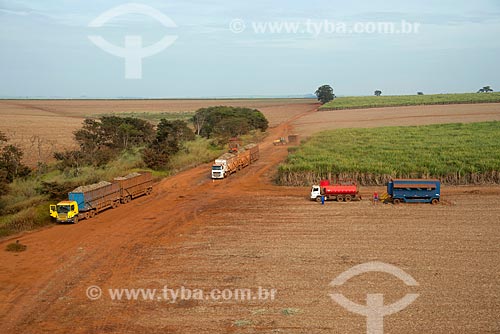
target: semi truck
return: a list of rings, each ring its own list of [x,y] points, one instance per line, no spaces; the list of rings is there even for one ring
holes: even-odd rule
[[[433,179],[430,180],[426,179],[394,179],[387,183],[387,193],[383,201],[386,202],[391,202],[395,204],[406,203],[425,203],[438,204],[440,201],[440,181]]]
[[[54,218],[59,223],[77,223],[81,220],[91,218],[100,212],[109,208],[115,208],[122,204],[128,203],[132,199],[142,195],[149,195],[152,191],[152,176],[150,172],[141,172],[127,175],[126,177],[116,178],[113,183],[105,181],[90,185],[78,187],[68,194],[68,200],[62,201],[55,205],[50,205],[50,216]]]
[[[341,202],[348,202],[356,200],[361,200],[361,197],[359,195],[359,189],[357,183],[353,181],[347,181],[333,182],[329,180],[322,180],[319,185],[313,185],[311,190],[310,199],[320,202],[323,196],[325,200],[327,200]]]
[[[245,168],[259,159],[259,149],[258,145],[254,144],[250,144],[241,149],[236,153],[226,153],[216,159],[215,160],[212,166],[211,175],[212,179],[223,179],[243,168]]]

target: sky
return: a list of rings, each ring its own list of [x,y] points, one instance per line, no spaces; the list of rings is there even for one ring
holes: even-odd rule
[[[330,84],[337,96],[356,95],[373,95],[374,90],[381,90],[384,95],[474,92],[489,84],[495,91],[500,89],[500,0],[422,0],[418,1],[390,0],[351,1],[323,0],[298,1],[294,0],[254,1],[229,0],[154,0],[129,2],[121,0],[0,0],[0,97],[35,98],[184,98],[299,96],[313,93],[319,85]],[[89,36],[98,37],[121,50],[121,56],[112,54],[93,42]],[[383,28],[374,29],[383,22],[391,23],[397,33],[387,33]],[[134,38],[137,44],[135,50],[131,42]]]

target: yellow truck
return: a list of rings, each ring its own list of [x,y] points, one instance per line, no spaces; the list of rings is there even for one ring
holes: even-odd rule
[[[101,211],[111,208],[115,208],[122,204],[128,203],[132,199],[142,195],[149,195],[152,191],[152,176],[150,172],[132,173],[124,177],[115,178],[114,182],[100,182],[96,184],[78,187],[68,194],[68,200],[62,201],[55,205],[50,205],[50,216],[56,219],[57,223],[77,223],[83,219],[88,219],[93,217]]]
[[[78,223],[79,217],[78,219],[79,211],[77,202],[73,201],[62,201],[55,205],[50,205],[50,216],[54,218],[59,222],[67,222]]]

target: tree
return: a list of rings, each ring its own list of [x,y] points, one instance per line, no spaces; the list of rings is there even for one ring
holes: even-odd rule
[[[195,135],[191,129],[188,126],[186,122],[180,120],[170,121],[162,119],[158,125],[155,140],[148,145],[142,152],[142,157],[145,164],[152,169],[161,169],[166,168],[172,155],[180,151],[183,142],[193,140],[195,139]]]
[[[21,149],[17,146],[12,144],[8,144],[8,140],[6,136],[0,131],[0,183],[11,183],[15,178],[19,177],[23,177],[29,175],[31,171],[29,168],[22,163],[23,153]],[[0,192],[5,192],[5,187],[1,187],[4,188]]]
[[[335,96],[333,92],[333,88],[331,86],[327,85],[323,85],[316,90],[315,94],[317,97],[318,101],[319,101],[323,104],[327,103],[333,100],[334,100]]]
[[[169,121],[165,119],[161,119],[160,123],[158,124],[157,129],[156,140],[160,142],[173,141],[180,143],[182,142],[194,140],[195,139],[195,135],[191,129],[190,129],[185,121],[179,120]]]
[[[425,94],[422,92],[417,92],[417,95],[421,96]]]
[[[490,86],[486,86],[482,88],[477,92],[480,93],[486,93],[493,92],[493,90]]]
[[[150,169],[158,170],[166,168],[170,160],[171,155],[173,154],[169,149],[169,148],[155,141],[152,143],[142,151],[142,158],[147,167],[152,168]]]
[[[378,90],[377,89],[374,93],[375,97],[376,95],[377,97],[382,95],[382,91]]]
[[[104,146],[104,140],[100,122],[92,119],[84,119],[83,125],[81,129],[74,132],[74,137],[80,147],[81,152],[90,156],[99,150]]]
[[[192,119],[193,124],[195,129],[196,135],[201,135],[201,132],[204,126],[209,114],[209,109],[207,108],[203,108],[198,110],[195,114]]]
[[[225,141],[232,137],[238,137],[244,134],[249,132],[250,126],[249,120],[243,117],[236,117],[230,118],[223,119],[214,126],[213,133],[215,136]]]
[[[104,116],[98,120],[88,119],[84,120],[83,127],[74,133],[75,139],[78,143],[82,154],[79,158],[79,164],[89,164],[97,166],[104,165],[116,156],[120,151],[129,149],[133,147],[145,146],[154,140],[155,133],[153,125],[147,121],[131,117]],[[71,157],[75,153],[66,152],[62,152],[59,156],[62,165],[69,167],[73,164]]]
[[[105,116],[99,120],[85,119],[82,129],[75,132],[75,139],[79,144],[81,149],[84,154],[91,155],[105,147],[115,150],[119,150],[128,149],[135,146],[139,146],[151,142],[154,138],[155,132],[152,124],[144,120],[130,117]]]
[[[7,171],[0,167],[0,196],[2,196],[8,193],[9,189],[7,175]],[[0,146],[2,146],[7,142],[7,138],[1,131],[0,133]]]
[[[0,157],[0,169],[7,171],[7,181],[11,182],[18,177],[24,177],[30,174],[30,169],[22,163],[23,154],[22,150],[18,147],[14,145],[10,144],[3,148]]]
[[[222,134],[226,136],[227,133],[237,133],[237,135],[245,134],[252,130],[258,130],[265,131],[268,127],[268,122],[264,115],[259,110],[246,108],[222,106],[217,106],[215,107],[203,108],[196,111],[195,115],[192,119],[196,133],[204,137],[208,138]],[[236,124],[240,121],[240,125]]]
[[[85,164],[84,154],[82,151],[74,150],[68,150],[61,152],[54,152],[54,158],[58,161],[57,168],[62,171],[72,170],[75,176],[79,175],[81,167]]]
[[[122,150],[144,145],[149,143],[154,139],[155,133],[153,125],[147,121],[141,119],[130,117],[104,116],[100,119],[101,123],[100,126],[102,137],[104,144],[112,149]]]
[[[7,178],[7,172],[4,170],[0,169],[0,197],[7,194],[9,191],[9,182]],[[1,202],[0,204],[0,212],[1,210]]]

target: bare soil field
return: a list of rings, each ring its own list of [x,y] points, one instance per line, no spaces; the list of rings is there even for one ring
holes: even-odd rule
[[[473,104],[469,105],[451,105],[429,106],[395,107],[367,109],[338,110],[332,111],[322,111],[308,114],[294,122],[293,124],[297,132],[307,136],[324,130],[328,130],[338,128],[368,128],[386,126],[399,126],[422,125],[463,122],[464,123],[500,120],[500,104]]]
[[[286,157],[287,147],[273,147],[272,140],[287,132],[309,133],[290,126],[289,122],[301,122],[314,114],[303,112],[287,118],[270,130],[270,134],[261,145],[261,160],[222,182],[213,182],[209,177],[210,166],[206,165],[183,172],[156,184],[153,195],[144,197],[76,225],[59,225],[1,240],[0,248],[0,333],[359,333],[366,333],[366,318],[347,311],[331,300],[329,293],[338,292],[357,303],[365,305],[367,293],[383,293],[386,305],[392,303],[409,293],[419,293],[417,300],[405,309],[384,319],[385,333],[500,333],[500,231],[498,224],[500,213],[500,187],[452,187],[443,189],[443,202],[439,205],[373,205],[370,201],[320,204],[307,200],[309,189],[277,187],[270,182],[278,163]],[[256,290],[260,287],[277,290],[275,300],[185,300],[172,303],[163,299],[112,300],[106,289],[137,288],[162,289],[165,285],[174,289],[186,288],[206,291],[245,288]],[[371,273],[353,278],[341,287],[333,288],[328,284],[346,269],[370,261],[380,261],[397,266],[412,276],[420,284],[411,288],[389,274]],[[17,254],[5,252],[6,245],[16,240],[28,246],[27,251]],[[86,294],[88,286],[99,286],[104,293],[100,299],[90,300]],[[363,188],[363,196],[368,199],[374,191],[383,192],[384,188]]]
[[[117,114],[134,112],[138,113],[193,112],[200,108],[219,105],[255,108],[261,110],[267,117],[271,126],[276,126],[283,120],[314,109],[317,105],[314,100],[304,99],[232,99],[227,100],[0,100],[0,131],[4,132],[12,142],[18,144],[25,153],[25,163],[35,166],[38,161],[45,162],[52,160],[53,152],[75,147],[73,136],[74,131],[80,128],[84,119],[88,117],[94,117],[98,115],[115,113]]]

